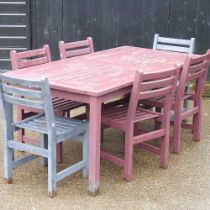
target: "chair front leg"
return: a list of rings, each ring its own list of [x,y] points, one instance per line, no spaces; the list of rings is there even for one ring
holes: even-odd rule
[[[124,174],[123,176],[126,181],[131,181],[132,179],[133,162],[133,146],[132,139],[133,141],[133,136],[130,132],[126,132],[125,135],[125,148],[124,165]]]
[[[49,197],[53,197],[56,196],[56,183],[57,185],[56,176],[56,139],[54,137],[49,135],[48,138],[48,193]]]
[[[182,130],[181,125],[182,121],[181,120],[181,110],[177,111],[175,111],[174,122],[173,140],[173,149],[172,147],[173,153],[178,154],[180,153],[181,139],[181,128]]]
[[[88,170],[89,166],[88,168],[89,160],[88,162],[89,154],[89,133],[87,130],[83,136],[83,160],[85,163],[86,164],[82,171],[84,179],[85,178],[89,177],[88,176]]]
[[[202,92],[203,88],[202,85],[204,82],[203,80],[199,80],[197,84],[196,93],[195,91],[194,107],[198,107],[198,113],[196,113],[193,117],[193,131],[194,141],[200,141],[200,137],[201,121],[201,112],[202,102],[201,104],[202,100]]]
[[[194,141],[198,141],[196,142],[200,141],[200,136],[201,122],[201,113],[199,109],[198,113],[193,116],[193,133]]]
[[[160,167],[166,169],[168,167],[168,163],[169,149],[169,133],[170,133],[169,131],[170,127],[166,129],[166,135],[165,133],[164,138],[163,136],[161,140],[160,153]]]
[[[7,184],[11,184],[13,182],[12,179],[12,172],[13,168],[12,166],[13,154],[13,150],[9,148],[7,142],[6,143],[7,139],[5,139],[4,146],[4,177]]]

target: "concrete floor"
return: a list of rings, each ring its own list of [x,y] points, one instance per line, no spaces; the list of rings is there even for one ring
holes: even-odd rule
[[[134,161],[134,168],[133,181],[128,183],[121,178],[121,170],[117,167],[102,160],[101,167],[101,175],[100,194],[96,197],[90,197],[87,192],[88,180],[82,178],[81,173],[77,173],[63,180],[58,184],[57,197],[52,199],[48,197],[47,190],[47,168],[40,166],[40,158],[15,170],[13,176],[14,183],[10,185],[4,183],[3,174],[3,155],[2,140],[0,144],[0,178],[0,209],[46,209],[122,209],[164,209],[168,210],[175,209],[179,210],[192,209],[198,210],[199,209],[210,209],[210,111],[210,100],[205,99],[204,102],[202,121],[202,137],[200,142],[196,143],[192,141],[192,137],[189,131],[183,131],[182,151],[180,155],[175,155],[170,152],[169,166],[166,170],[159,168],[158,158],[151,154],[140,150],[135,150]],[[68,143],[65,144],[64,163],[60,164],[58,168],[62,168],[75,161],[81,157],[81,145],[78,143]],[[121,154],[123,150],[122,143],[122,134],[112,130],[105,131],[105,145],[107,148],[112,141],[112,150]],[[2,136],[2,127],[0,130]]]

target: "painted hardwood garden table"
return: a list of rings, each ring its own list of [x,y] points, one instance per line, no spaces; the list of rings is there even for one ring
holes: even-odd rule
[[[136,70],[149,71],[155,71],[161,67],[174,65],[177,64],[182,66],[187,55],[181,53],[161,51],[157,51],[150,49],[126,46],[100,51],[92,54],[57,61],[32,67],[25,68],[21,70],[7,72],[6,75],[12,75],[18,78],[33,79],[44,77],[48,77],[52,91],[52,96],[61,96],[64,98],[86,103],[89,104],[90,110],[89,116],[90,128],[89,159],[89,190],[94,196],[99,192],[100,172],[100,144],[101,122],[101,107],[102,103],[113,98],[130,92],[135,73]]]

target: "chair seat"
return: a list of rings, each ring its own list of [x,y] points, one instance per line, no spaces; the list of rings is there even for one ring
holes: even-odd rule
[[[118,106],[106,108],[102,111],[102,124],[104,124],[112,126],[114,122],[116,128],[118,128],[124,130],[126,129],[126,122],[128,110],[128,104],[124,104]],[[158,118],[162,116],[162,114],[160,113],[155,112],[138,107],[136,111],[136,114],[134,119],[134,123],[136,122],[140,122],[146,120]]]
[[[75,119],[71,119],[62,117],[56,117],[55,115],[55,125],[57,142],[59,142],[64,139],[70,138],[79,134],[86,131],[87,129],[87,124],[89,124],[85,121],[80,121]],[[48,130],[46,121],[45,114],[41,113],[29,118],[27,118],[21,121],[19,121],[13,124],[15,128],[24,129],[30,129],[28,130],[39,132],[44,134],[48,134]]]

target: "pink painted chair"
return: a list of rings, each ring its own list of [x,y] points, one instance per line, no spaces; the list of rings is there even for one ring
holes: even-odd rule
[[[79,56],[91,53],[95,52],[94,51],[93,41],[91,37],[89,37],[85,40],[75,42],[65,43],[64,41],[60,41],[59,43],[59,47],[60,57],[62,59],[70,58],[72,57]]]
[[[173,138],[173,152],[178,154],[180,152],[181,142],[181,128],[189,129],[192,131],[195,142],[200,140],[201,116],[202,97],[202,93],[204,86],[204,84],[207,73],[210,60],[210,50],[205,54],[200,56],[194,57],[194,58],[190,56],[186,58],[185,63],[183,67],[179,81],[179,85],[177,90],[176,95],[172,103],[172,110],[174,110],[174,121],[170,122],[174,125]],[[151,105],[159,108],[163,108],[163,101],[153,101],[144,101],[144,104]],[[185,92],[185,85],[190,82],[194,82],[195,86],[195,90],[192,92]],[[192,101],[193,105],[186,110],[181,109],[185,100]],[[185,120],[190,117],[194,117],[191,125]]]
[[[101,157],[119,166],[124,168],[124,178],[129,181],[132,179],[133,155],[133,149],[134,145],[138,145],[141,148],[160,156],[160,166],[166,169],[168,165],[169,143],[170,115],[170,109],[172,100],[174,96],[174,92],[176,85],[177,80],[179,73],[179,67],[174,67],[172,68],[163,70],[161,69],[154,73],[144,73],[137,71],[133,85],[129,103],[113,107],[105,108],[102,113],[102,124],[111,127],[121,130],[125,132],[125,153],[123,159],[115,156],[105,151],[101,151]],[[155,98],[160,98],[158,97],[164,98],[165,101],[162,113],[158,113],[153,111],[144,109],[140,106],[141,100]],[[137,123],[143,123],[148,120],[153,120],[151,121],[161,120],[161,127],[148,132],[134,133],[134,128]],[[156,138],[160,138],[161,144],[160,148],[144,142],[158,139]]]
[[[31,50],[17,53],[16,51],[11,51],[10,53],[12,68],[13,70],[17,70],[28,67],[44,64],[52,61],[51,58],[50,50],[48,45],[44,45],[43,48],[39,49]],[[84,105],[78,102],[73,101],[64,99],[63,98],[53,97],[52,100],[54,112],[56,115],[63,116],[67,115],[66,116],[70,117],[70,110],[77,108]],[[18,120],[24,119],[28,117],[32,116],[40,110],[30,109],[29,109],[25,107],[20,107],[17,111],[17,116]],[[35,143],[35,144],[39,143],[39,139],[29,137],[25,135],[24,130],[23,130],[18,133],[18,137],[19,141],[23,142],[27,141],[28,142]],[[61,160],[62,152],[62,146],[58,144],[58,160]]]
[[[186,128],[192,130],[195,142],[200,140],[201,118],[202,95],[205,81],[207,73],[210,60],[210,50],[204,55],[200,56],[196,58],[187,57],[183,69],[183,75],[180,79],[180,83],[177,92],[173,107],[175,115],[174,118],[173,153],[180,153],[181,137],[181,127]],[[195,83],[195,91],[192,93],[185,93],[185,85],[193,80]],[[188,110],[182,110],[182,106],[183,100],[188,100],[193,102],[193,107],[189,107]],[[192,124],[188,124],[184,120],[192,116],[193,120]]]

